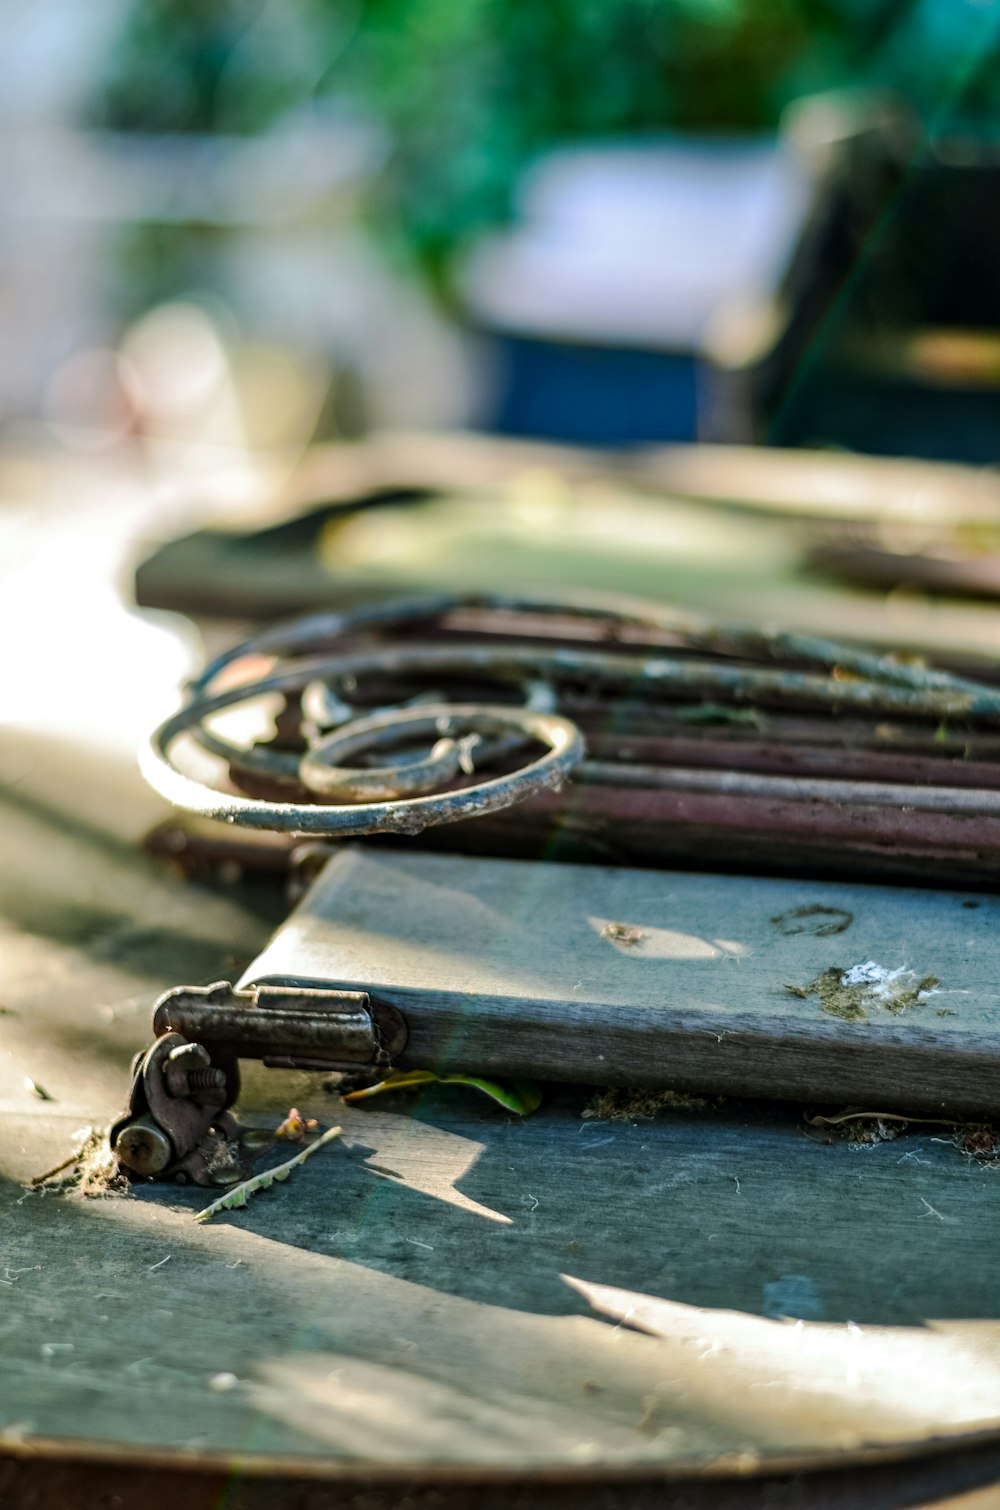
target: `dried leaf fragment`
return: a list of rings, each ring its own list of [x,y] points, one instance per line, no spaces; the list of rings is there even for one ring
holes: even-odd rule
[[[603,935],[610,940],[625,947],[632,947],[642,942],[646,935],[642,929],[629,923],[612,921],[605,924],[602,930]]]
[[[819,1114],[805,1118],[806,1124],[816,1127],[834,1127],[855,1121],[874,1120],[904,1124],[915,1123],[938,1126],[957,1126],[961,1125],[955,1118],[916,1116],[888,1111],[872,1110],[861,1108],[847,1108],[841,1112],[825,1115]]]
[[[275,1135],[278,1139],[301,1143],[308,1133],[314,1133],[318,1127],[318,1120],[305,1118],[294,1106],[276,1130]]]
[[[240,1209],[245,1207],[254,1194],[269,1188],[275,1183],[287,1180],[293,1169],[302,1164],[324,1145],[340,1135],[343,1131],[339,1125],[326,1130],[315,1142],[308,1145],[290,1159],[281,1164],[254,1176],[229,1190],[215,1201],[195,1214],[195,1220],[199,1222],[207,1221],[220,1212],[229,1209]]]

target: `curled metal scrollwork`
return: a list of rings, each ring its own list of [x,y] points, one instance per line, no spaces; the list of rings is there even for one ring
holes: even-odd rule
[[[186,704],[156,731],[143,758],[144,773],[161,795],[190,812],[253,828],[325,836],[405,832],[495,811],[565,780],[584,758],[584,739],[576,724],[558,710],[563,688],[596,689],[610,701],[726,699],[734,704],[803,707],[843,713],[1000,723],[1000,690],[913,663],[808,636],[713,625],[663,608],[632,603],[571,600],[548,602],[500,596],[449,595],[309,617],[264,631],[213,660],[189,686]],[[575,620],[585,631],[570,640],[456,639],[463,615],[483,613]],[[220,712],[275,695],[284,700],[294,726],[291,738],[247,745],[222,735],[211,723]],[[184,738],[226,762],[238,790],[223,791],[185,770],[176,755]],[[385,685],[395,688],[391,707],[373,707]],[[267,666],[251,679],[233,681],[242,662],[249,671]],[[493,694],[469,696],[468,686],[496,688]],[[440,691],[449,684],[463,689],[452,701]],[[483,768],[500,760],[500,773],[482,778]]]

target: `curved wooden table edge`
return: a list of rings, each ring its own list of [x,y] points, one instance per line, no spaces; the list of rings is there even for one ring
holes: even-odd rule
[[[365,1484],[380,1483],[442,1487],[478,1484],[497,1486],[531,1484],[568,1487],[701,1480],[718,1482],[760,1480],[792,1474],[817,1474],[922,1462],[955,1454],[997,1454],[996,1471],[1000,1477],[1000,1426],[977,1431],[944,1433],[918,1441],[874,1444],[839,1451],[762,1454],[751,1451],[698,1461],[616,1463],[597,1459],[580,1465],[532,1463],[523,1465],[434,1463],[423,1460],[387,1462],[316,1457],[161,1449],[87,1439],[29,1437],[18,1440],[0,1439],[0,1463],[106,1466],[123,1469],[170,1471],[262,1479],[273,1478]]]

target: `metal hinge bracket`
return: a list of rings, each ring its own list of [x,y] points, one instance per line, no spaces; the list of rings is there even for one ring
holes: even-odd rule
[[[231,1111],[239,1092],[238,1059],[256,1059],[271,1067],[326,1072],[386,1071],[407,1041],[406,1022],[394,1007],[372,1001],[366,992],[270,983],[236,989],[226,981],[203,987],[177,987],[162,995],[153,1012],[154,1044],[135,1061],[128,1112],[111,1128],[110,1139],[119,1165],[132,1176],[225,1185],[240,1177],[239,1148],[240,1129]]]

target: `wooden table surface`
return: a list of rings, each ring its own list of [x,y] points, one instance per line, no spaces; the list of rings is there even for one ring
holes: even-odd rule
[[[724,1421],[689,1419],[673,1437],[649,1428],[645,1401],[659,1378],[654,1341],[593,1316],[563,1274],[693,1304],[815,1320],[914,1325],[928,1318],[1000,1318],[994,1266],[998,1177],[932,1134],[860,1149],[806,1137],[796,1108],[730,1107],[610,1123],[580,1116],[592,1091],[556,1090],[538,1115],[522,1122],[462,1093],[348,1109],[315,1078],[261,1071],[248,1077],[244,1106],[265,1124],[293,1103],[346,1133],[279,1190],[206,1227],[191,1220],[205,1194],[155,1185],[107,1200],[25,1191],[23,1183],[63,1157],[81,1125],[104,1125],[120,1106],[130,1055],[145,1039],[151,998],[174,981],[232,975],[264,942],[279,905],[251,887],[209,892],[156,870],[121,832],[122,812],[143,813],[149,801],[123,768],[23,738],[6,742],[0,840],[0,1233],[1,1439],[15,1460],[45,1444],[36,1472],[56,1473],[51,1453],[173,1455],[212,1483],[212,1463],[237,1458],[295,1484],[303,1474],[413,1477],[445,1487],[453,1474],[590,1476],[595,1481],[708,1466],[740,1449],[740,1430]],[[949,1459],[962,1484],[997,1471],[995,1458]],[[878,1470],[894,1496],[927,1480]],[[764,1444],[763,1465],[788,1461],[787,1444]],[[760,1489],[744,1483],[737,1503],[758,1504]],[[43,1102],[25,1086],[29,1077],[52,1098]]]
[[[995,1266],[999,1177],[928,1132],[864,1149],[806,1136],[797,1109],[742,1106],[609,1123],[581,1116],[592,1091],[561,1090],[524,1123],[460,1092],[345,1109],[316,1079],[262,1071],[247,1075],[244,1109],[268,1126],[293,1103],[325,1122],[343,1121],[345,1136],[276,1191],[206,1227],[191,1220],[204,1195],[155,1185],[101,1201],[25,1190],[25,1182],[69,1153],[78,1128],[105,1125],[121,1107],[131,1054],[147,1040],[150,1002],[167,985],[235,976],[262,947],[282,912],[277,897],[251,885],[208,890],[175,878],[139,854],[137,838],[162,812],[136,777],[130,749],[47,723],[41,733],[25,720],[0,745],[0,1499],[4,1505],[191,1504],[452,1508],[472,1502],[466,1483],[493,1480],[477,1504],[710,1506],[982,1505],[1000,1475],[995,1448],[803,1478],[787,1441],[758,1442],[758,1459],[740,1459],[746,1430],[721,1416],[663,1423],[649,1409],[661,1376],[655,1340],[599,1318],[562,1275],[662,1296],[688,1305],[865,1325],[917,1326],[928,1318],[1000,1318]],[[116,665],[116,629],[92,678],[72,646],[42,668],[62,695],[84,691],[100,722],[103,692],[139,672]],[[764,1476],[708,1486],[696,1477],[723,1460]],[[23,663],[36,634],[29,616],[14,649]]]

